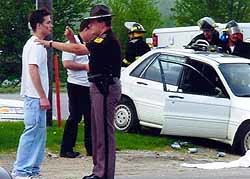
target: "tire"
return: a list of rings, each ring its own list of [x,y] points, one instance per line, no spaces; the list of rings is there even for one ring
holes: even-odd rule
[[[133,132],[137,131],[139,124],[139,123],[135,107],[131,100],[125,97],[122,97],[115,110],[115,117],[114,124],[116,129],[120,131],[127,132]]]
[[[245,154],[247,150],[250,150],[250,123],[248,123],[244,124],[241,128],[240,126],[238,133],[237,131],[236,139],[233,145],[233,151],[238,154],[243,155]]]

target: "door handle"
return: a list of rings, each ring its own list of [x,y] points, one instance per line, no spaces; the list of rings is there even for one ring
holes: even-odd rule
[[[148,85],[147,83],[141,82],[137,82],[137,84]]]
[[[176,98],[183,99],[185,98],[181,96],[171,95],[170,94],[169,98]]]

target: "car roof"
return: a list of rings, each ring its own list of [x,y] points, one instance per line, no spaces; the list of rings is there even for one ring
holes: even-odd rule
[[[189,57],[193,59],[197,59],[204,62],[209,63],[216,63],[217,65],[227,63],[250,63],[250,60],[245,58],[240,57],[227,54],[223,53],[214,52],[202,51],[195,51],[191,49],[184,49],[166,48],[157,48],[152,51],[154,51],[153,53],[157,52],[162,53],[173,54],[182,56],[187,57]]]

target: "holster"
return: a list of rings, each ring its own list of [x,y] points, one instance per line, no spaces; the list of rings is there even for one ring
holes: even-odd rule
[[[107,96],[109,93],[109,84],[105,81],[97,81],[99,82],[95,82],[95,84],[99,91],[103,96]]]
[[[113,76],[112,78],[112,74],[100,74],[92,75],[90,73],[88,78],[89,82],[91,82],[95,83],[95,84],[99,91],[102,95],[107,96],[109,93],[109,85],[114,84],[115,82]]]

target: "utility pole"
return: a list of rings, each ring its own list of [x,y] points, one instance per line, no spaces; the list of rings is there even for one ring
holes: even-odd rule
[[[52,116],[53,118],[52,112],[52,108],[53,90],[53,56],[53,50],[52,48],[48,48],[47,51],[47,56],[48,60],[47,62],[48,66],[49,80],[49,97],[48,97],[51,104],[51,109],[46,111],[48,112],[46,114],[47,116],[47,126],[52,126]],[[52,10],[53,0],[36,0],[36,9],[38,9],[45,8],[51,12],[52,12]],[[45,38],[48,40],[52,40],[52,34]]]

